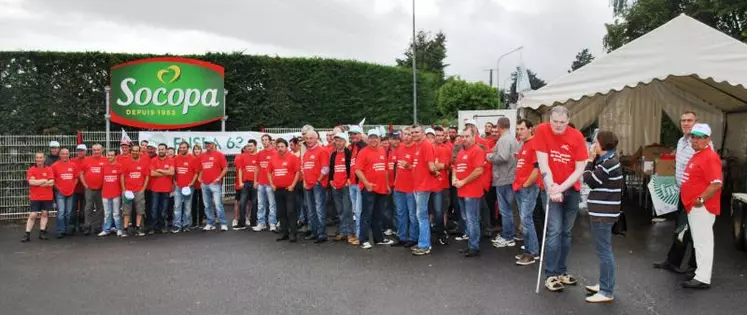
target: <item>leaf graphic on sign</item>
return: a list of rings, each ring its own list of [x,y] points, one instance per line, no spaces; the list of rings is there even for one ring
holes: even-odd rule
[[[172,65],[168,67],[166,68],[168,69],[162,69],[157,72],[157,79],[164,84],[167,84],[163,79],[164,75],[165,75],[173,71],[173,77],[169,80],[168,84],[169,84],[175,82],[179,78],[181,73],[181,69],[176,65]]]

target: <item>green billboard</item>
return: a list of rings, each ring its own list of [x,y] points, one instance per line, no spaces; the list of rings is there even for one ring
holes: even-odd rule
[[[161,129],[174,129],[185,128],[204,124],[219,120],[223,117],[225,112],[224,95],[224,68],[215,64],[193,59],[177,57],[162,57],[136,60],[111,67],[111,90],[110,109],[111,121],[120,124],[142,128]]]

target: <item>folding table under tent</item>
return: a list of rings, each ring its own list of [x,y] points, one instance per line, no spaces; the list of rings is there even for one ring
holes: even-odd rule
[[[640,146],[660,142],[662,110],[677,123],[682,112],[686,110],[695,111],[701,121],[709,124],[713,131],[713,141],[716,149],[725,148],[727,154],[743,161],[747,155],[747,45],[683,14],[647,34],[573,72],[566,75],[538,90],[530,92],[518,102],[518,107],[534,110],[526,112],[542,115],[545,122],[551,105],[565,105],[571,112],[571,120],[580,130],[590,125],[597,119],[601,129],[614,131],[620,138],[619,151],[623,154],[633,154]]]

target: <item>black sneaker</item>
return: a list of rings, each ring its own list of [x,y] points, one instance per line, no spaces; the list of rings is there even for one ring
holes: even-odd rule
[[[476,257],[480,255],[480,253],[479,251],[469,250],[468,251],[465,256],[465,258],[467,258]]]
[[[407,241],[409,242],[405,242],[403,246],[408,249],[412,248],[412,247],[417,245],[417,242],[413,241]]]
[[[695,279],[692,279],[681,284],[683,288],[694,289],[708,289],[710,288],[710,284],[703,283]]]
[[[49,240],[49,239],[46,234],[46,231],[40,231],[38,239],[39,238],[41,240]]]
[[[444,236],[439,237],[438,242],[442,245],[449,245],[449,239],[447,235],[442,235]]]
[[[30,242],[30,233],[25,233],[21,240],[22,243],[29,242]]]

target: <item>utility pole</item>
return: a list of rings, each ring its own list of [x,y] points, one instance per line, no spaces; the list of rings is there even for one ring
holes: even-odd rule
[[[412,0],[412,7],[413,11],[412,16],[412,61],[413,83],[413,124],[417,124],[417,81],[416,58],[416,37],[415,14],[415,0]]]

